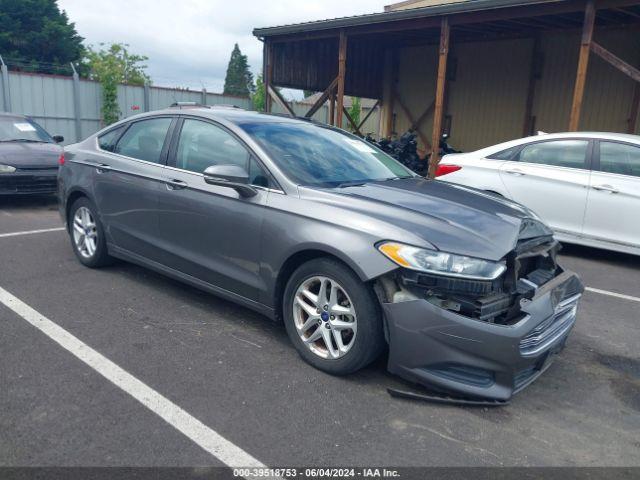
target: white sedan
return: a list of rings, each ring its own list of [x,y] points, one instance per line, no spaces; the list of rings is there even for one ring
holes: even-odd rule
[[[508,142],[469,153],[445,155],[438,169],[438,179],[495,193],[518,202],[532,209],[555,230],[557,238],[562,241],[640,255],[640,136],[623,134],[582,132],[576,133],[544,134]]]

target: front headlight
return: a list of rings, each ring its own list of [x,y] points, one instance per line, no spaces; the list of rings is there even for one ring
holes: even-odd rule
[[[16,171],[16,168],[12,166],[6,165],[0,165],[0,174],[5,173],[12,173]]]
[[[479,280],[493,280],[499,277],[507,269],[505,264],[464,256],[457,255],[438,251],[419,248],[395,242],[385,242],[378,246],[379,251],[395,263],[405,268],[440,275]]]

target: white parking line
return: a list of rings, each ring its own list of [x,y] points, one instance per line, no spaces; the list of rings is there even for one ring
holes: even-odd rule
[[[59,227],[57,228],[41,229],[37,230],[25,231],[8,233],[4,233],[0,234],[0,238],[10,237],[35,234],[53,232],[59,231],[63,231],[66,229],[63,227]]]
[[[613,297],[627,300],[631,301],[640,302],[640,298],[632,296],[604,290],[594,288],[590,287],[586,287],[585,290],[591,292]]]
[[[6,306],[90,367],[117,386],[182,433],[202,448],[230,467],[249,467],[264,468],[263,464],[182,409],[95,350],[32,308],[10,293],[0,287],[0,302]]]

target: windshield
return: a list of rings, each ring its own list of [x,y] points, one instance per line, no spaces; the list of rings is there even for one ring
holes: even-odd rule
[[[278,166],[287,176],[300,185],[331,187],[351,185],[375,181],[415,177],[413,173],[401,164],[383,152],[357,137],[328,128],[313,124],[283,123],[248,123],[240,126],[260,144]]]
[[[49,134],[41,127],[36,123],[29,119],[17,117],[4,117],[0,116],[0,142],[37,142],[52,143],[53,141]]]

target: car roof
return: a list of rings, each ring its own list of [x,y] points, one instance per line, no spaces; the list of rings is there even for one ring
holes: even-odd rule
[[[477,152],[488,154],[499,152],[509,148],[540,141],[566,139],[574,139],[578,138],[593,139],[591,138],[635,143],[640,145],[640,136],[638,135],[610,132],[597,132],[583,131],[581,132],[541,133],[537,135],[513,140],[477,150]]]
[[[285,115],[258,112],[245,110],[241,108],[226,106],[214,106],[209,107],[192,107],[180,108],[172,107],[143,114],[140,117],[147,115],[176,114],[200,116],[204,118],[219,119],[227,121],[235,124],[258,123],[283,123],[304,124],[313,123],[313,120]]]

